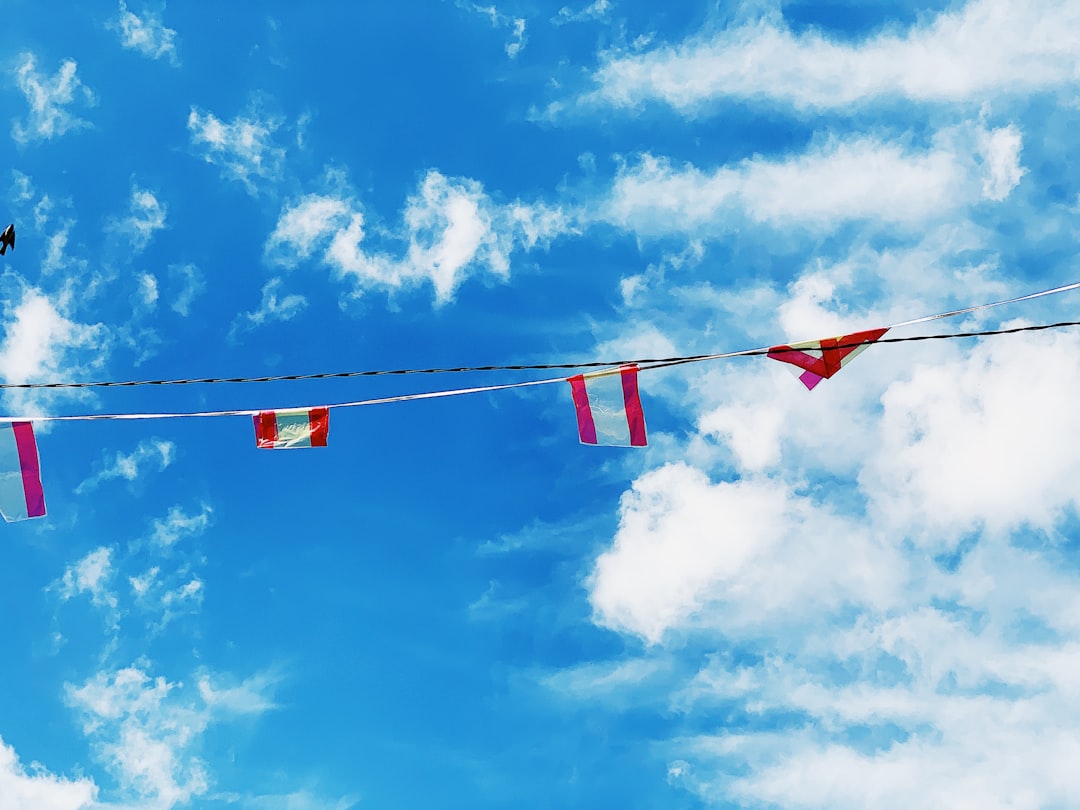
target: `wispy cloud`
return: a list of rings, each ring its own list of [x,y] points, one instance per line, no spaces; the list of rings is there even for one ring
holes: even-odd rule
[[[515,58],[523,49],[527,41],[525,34],[526,22],[524,18],[509,16],[499,11],[495,5],[483,6],[469,0],[459,0],[459,7],[487,17],[495,28],[508,30],[511,36],[503,47],[508,57]]]
[[[111,219],[106,227],[108,231],[116,234],[128,242],[132,254],[138,254],[145,250],[156,232],[166,227],[167,206],[158,199],[153,192],[133,184],[127,217]]]
[[[48,140],[73,130],[90,126],[88,122],[69,110],[73,106],[94,106],[95,96],[77,77],[77,64],[75,60],[65,60],[52,78],[39,73],[36,68],[36,58],[31,54],[22,54],[15,72],[16,84],[25,97],[30,107],[29,114],[25,120],[16,119],[12,125],[11,135],[19,144],[25,144],[38,140]]]
[[[574,12],[569,6],[563,6],[552,19],[553,23],[557,25],[561,24],[587,21],[601,19],[610,11],[613,3],[609,0],[594,0],[590,3]]]
[[[116,574],[112,562],[112,548],[99,547],[65,569],[63,576],[53,587],[57,589],[61,600],[66,601],[80,594],[87,594],[94,605],[110,608],[114,612],[118,607],[118,600],[116,594],[109,587]]]
[[[165,518],[154,519],[151,530],[151,540],[160,547],[171,547],[183,538],[200,535],[208,528],[211,522],[213,509],[204,503],[198,512],[190,514],[186,513],[179,505],[171,507]]]
[[[94,742],[96,754],[114,775],[125,797],[137,801],[139,806],[166,809],[205,794],[210,786],[209,769],[198,754],[200,738],[210,725],[241,715],[259,715],[275,705],[266,691],[277,681],[267,676],[258,676],[221,693],[210,685],[217,676],[202,674],[197,690],[149,673],[140,665],[101,671],[80,685],[66,684],[66,702],[80,714],[84,734]]]
[[[167,58],[174,67],[179,65],[176,49],[176,31],[165,26],[161,16],[151,10],[144,10],[141,17],[129,10],[124,0],[119,1],[119,16],[108,23],[108,27],[118,33],[123,47],[134,50],[152,59]]]
[[[179,289],[172,294],[171,309],[181,316],[186,317],[190,314],[191,305],[195,299],[205,288],[205,281],[201,272],[195,265],[194,264],[170,265],[168,273],[170,279],[174,285],[179,284]]]
[[[552,239],[573,229],[570,218],[562,209],[518,201],[508,205],[497,204],[477,181],[465,178],[450,178],[433,169],[425,175],[416,193],[407,198],[402,225],[384,239],[399,248],[393,253],[378,245],[368,248],[369,237],[362,206],[348,193],[310,194],[285,207],[265,247],[270,260],[288,266],[316,254],[340,276],[354,279],[359,289],[395,289],[429,281],[434,287],[437,305],[450,301],[457,286],[468,276],[482,270],[502,280],[509,276],[511,253],[518,248],[527,250],[549,244]]]
[[[75,490],[75,494],[81,494],[99,486],[102,482],[119,478],[130,482],[136,480],[150,468],[155,468],[159,472],[164,471],[172,462],[175,452],[175,446],[172,442],[155,438],[141,441],[131,453],[116,452],[113,458],[105,463],[102,469],[78,485]]]
[[[253,311],[240,314],[230,328],[229,339],[234,340],[242,333],[266,324],[291,320],[307,307],[307,299],[302,295],[294,293],[279,295],[282,285],[281,278],[274,278],[267,282],[262,289],[262,296],[259,306]]]
[[[246,113],[239,114],[230,122],[223,121],[211,112],[203,112],[192,105],[187,122],[192,145],[207,162],[220,166],[226,177],[241,182],[251,194],[257,193],[257,181],[273,181],[279,178],[285,157],[285,148],[275,145],[273,136],[283,122],[281,118],[263,112],[261,103],[254,101]]]

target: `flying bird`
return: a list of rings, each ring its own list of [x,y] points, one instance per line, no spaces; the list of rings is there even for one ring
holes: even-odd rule
[[[9,224],[0,235],[0,255],[4,255],[8,247],[15,248],[15,230],[13,224]]]

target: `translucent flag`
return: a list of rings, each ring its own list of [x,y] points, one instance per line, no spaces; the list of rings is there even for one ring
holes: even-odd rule
[[[832,338],[787,345],[775,346],[769,349],[768,357],[797,367],[803,370],[799,378],[809,391],[814,389],[818,383],[833,376],[873,342],[877,341],[888,331],[888,327]]]
[[[6,522],[11,522],[44,516],[46,512],[37,448],[31,422],[0,423],[0,514]]]
[[[647,446],[645,423],[637,385],[638,369],[636,365],[628,365],[617,370],[576,376],[568,378],[576,411],[580,441],[585,444],[613,446]]]
[[[308,409],[292,409],[261,412],[253,416],[256,436],[257,447],[265,449],[284,449],[314,447],[322,447],[327,446],[329,414],[328,407],[317,407]]]

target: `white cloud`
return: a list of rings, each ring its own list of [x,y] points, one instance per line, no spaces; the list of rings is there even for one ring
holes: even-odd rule
[[[13,747],[0,740],[0,805],[7,810],[88,810],[102,806],[96,803],[97,787],[91,779],[86,778],[68,779],[52,774],[37,762],[31,763],[29,770],[20,761]]]
[[[525,46],[527,40],[525,36],[526,20],[522,18],[509,16],[499,11],[494,5],[482,6],[474,2],[463,2],[459,0],[459,6],[473,12],[488,17],[493,27],[497,28],[508,29],[511,36],[504,46],[505,53],[511,58],[515,58]]]
[[[799,604],[822,615],[845,602],[872,606],[894,588],[893,554],[868,538],[854,525],[772,479],[749,479],[713,484],[701,471],[683,463],[672,463],[639,477],[621,502],[619,528],[611,548],[600,555],[589,580],[590,598],[598,623],[637,634],[656,644],[673,628],[693,626],[702,615],[734,631],[748,624],[759,625]]]
[[[70,131],[89,126],[88,122],[78,117],[67,109],[80,101],[84,106],[92,106],[95,102],[93,93],[76,76],[77,64],[74,60],[65,60],[51,79],[37,73],[35,57],[31,54],[23,54],[15,73],[16,83],[30,105],[29,115],[25,121],[17,119],[13,122],[11,132],[13,139],[22,144],[37,140],[46,140],[61,136]]]
[[[556,25],[560,24],[602,19],[612,7],[610,0],[594,0],[590,4],[576,11],[571,10],[568,6],[563,6],[552,20]]]
[[[272,673],[264,672],[251,677],[233,686],[214,685],[214,677],[204,675],[198,679],[198,691],[205,704],[212,709],[220,709],[232,715],[259,714],[279,708],[270,694],[280,679]]]
[[[107,26],[118,33],[124,48],[135,50],[143,55],[153,59],[167,58],[174,66],[179,64],[176,51],[176,31],[165,26],[161,17],[152,11],[144,10],[142,18],[129,10],[124,0],[119,0],[119,17]]]
[[[129,577],[129,583],[136,598],[142,598],[146,596],[157,580],[160,570],[160,566],[154,566],[140,575]]]
[[[316,794],[307,790],[298,790],[287,794],[238,795],[229,799],[242,803],[242,806],[260,810],[264,808],[268,810],[349,810],[359,803],[360,799],[350,796],[346,796],[336,799],[330,799]]]
[[[67,567],[58,585],[60,598],[65,601],[84,593],[89,595],[93,604],[115,610],[119,607],[116,595],[108,588],[115,574],[111,561],[112,549],[100,546],[75,563]]]
[[[951,544],[979,528],[1001,533],[1029,525],[1049,532],[1065,513],[1080,510],[1080,495],[1071,483],[1080,477],[1080,460],[1074,451],[1080,435],[1069,413],[1080,393],[1080,338],[1073,332],[1010,336],[982,342],[967,355],[947,357],[914,368],[909,378],[895,381],[881,398],[884,406],[879,442],[880,452],[870,458],[862,482],[887,525],[896,525],[928,542]]]
[[[197,754],[202,735],[210,725],[241,715],[258,715],[275,707],[268,693],[277,680],[265,674],[257,675],[230,689],[218,691],[210,685],[220,677],[210,674],[200,675],[198,689],[186,688],[183,682],[171,682],[161,676],[152,677],[138,665],[111,671],[102,671],[79,686],[66,684],[67,703],[81,715],[84,734],[94,742],[96,753],[115,776],[126,799],[136,802],[138,807],[167,809],[206,794],[211,780],[207,766]]]
[[[208,505],[203,505],[198,513],[188,514],[179,506],[171,507],[165,518],[155,519],[152,524],[151,539],[161,547],[170,547],[174,545],[182,538],[201,535],[210,526],[212,510]]]
[[[275,257],[280,264],[290,265],[296,263],[296,258],[303,259],[309,258],[316,247],[330,233],[349,220],[352,214],[352,204],[349,200],[309,193],[293,206],[283,211],[268,242],[267,251],[276,250]]]
[[[1064,330],[967,342],[917,343],[872,349],[836,378],[809,394],[784,375],[780,364],[760,359],[684,371],[685,388],[670,394],[659,382],[644,389],[685,413],[722,444],[694,435],[669,452],[685,459],[642,474],[622,499],[618,531],[585,583],[597,624],[649,641],[646,659],[619,657],[548,678],[548,686],[593,703],[650,707],[677,726],[663,747],[669,782],[695,792],[707,806],[857,807],[960,806],[1065,806],[1078,785],[1065,764],[1080,717],[1074,710],[1080,645],[1080,604],[1070,539],[1080,500],[1070,483],[1080,477],[1068,408],[1080,395],[1080,337]],[[644,287],[634,314],[657,319],[678,301],[669,332],[681,345],[716,345],[707,329],[729,317],[764,343],[834,334],[1016,294],[1031,288],[1003,282],[982,232],[962,224],[940,226],[902,247],[850,247],[843,259],[814,258],[784,290],[756,280],[744,290],[718,289],[699,282]],[[1068,306],[1064,298],[1030,303],[1029,317]],[[729,728],[702,733],[702,717],[737,717]],[[951,325],[979,327],[1004,314],[993,310]],[[982,175],[975,173],[974,198],[982,197]],[[667,655],[673,667],[647,667]],[[639,320],[625,329],[635,337],[643,330]]]
[[[274,144],[273,135],[283,122],[279,117],[262,113],[259,102],[253,102],[246,114],[239,114],[230,122],[223,121],[210,112],[203,113],[196,106],[191,107],[187,123],[192,145],[200,151],[207,162],[220,166],[225,176],[243,183],[250,193],[256,193],[256,180],[273,181],[279,178],[285,156],[285,149]]]
[[[229,337],[234,340],[239,333],[270,323],[290,320],[305,309],[307,305],[307,299],[302,295],[295,293],[279,296],[283,281],[279,278],[273,278],[263,286],[261,300],[257,309],[251,312],[240,313],[230,329]]]
[[[111,219],[107,227],[108,230],[119,235],[128,241],[133,254],[141,253],[149,244],[155,232],[165,227],[167,208],[151,191],[133,185],[131,195],[129,215],[122,219]]]
[[[205,282],[199,269],[194,264],[186,264],[182,265],[170,265],[169,270],[169,277],[175,283],[179,280],[180,288],[173,296],[171,308],[181,316],[186,317],[190,314],[191,305],[196,297],[205,289]]]
[[[165,470],[171,463],[174,457],[175,445],[170,441],[153,438],[140,441],[131,453],[116,452],[111,461],[108,461],[102,469],[76,487],[75,493],[80,494],[92,490],[105,481],[119,478],[131,482],[146,474],[147,468],[154,467],[160,472]]]
[[[67,246],[71,228],[75,223],[67,220],[60,229],[48,237],[45,257],[42,263],[42,272],[47,274],[64,267],[69,263],[65,254]]]
[[[417,192],[407,199],[402,226],[389,237],[403,246],[398,256],[366,245],[368,237],[363,210],[351,196],[339,194],[309,194],[284,209],[265,247],[269,258],[287,267],[320,251],[322,260],[341,276],[354,278],[360,288],[401,288],[429,280],[435,290],[436,304],[450,302],[456,287],[469,275],[481,269],[503,280],[510,273],[510,254],[518,247],[528,250],[549,244],[554,237],[571,230],[570,217],[560,209],[517,201],[503,207],[492,200],[479,182],[465,178],[449,178],[434,169],[426,174]]]
[[[755,223],[775,227],[834,228],[851,221],[912,228],[953,213],[957,208],[980,200],[980,180],[973,155],[954,141],[963,139],[951,132],[941,133],[929,150],[916,150],[866,137],[834,140],[785,159],[754,158],[707,172],[690,165],[678,166],[667,159],[645,153],[636,164],[621,167],[598,218],[647,236],[683,233],[698,236],[718,236]]]
[[[1019,183],[1026,171],[1020,165],[1020,154],[1022,147],[1022,138],[1019,130],[1014,124],[1010,126],[980,133],[980,151],[986,167],[986,175],[983,181],[983,197],[993,201],[1003,201]]]
[[[62,307],[36,288],[29,287],[23,290],[21,301],[14,305],[7,303],[3,325],[4,336],[0,348],[0,376],[6,383],[18,383],[69,380],[101,366],[108,353],[108,332],[102,324],[89,325],[78,323],[62,315]],[[42,401],[64,395],[64,391],[50,392],[31,392],[8,389],[5,393],[10,408],[17,411],[37,408]]]
[[[13,184],[9,193],[13,201],[20,203],[27,202],[33,198],[35,193],[32,181],[29,175],[14,168],[12,171]]]
[[[974,0],[957,9],[945,11],[900,33],[890,30],[854,43],[832,40],[812,29],[798,34],[773,18],[725,29],[713,35],[700,35],[677,45],[664,45],[642,54],[608,54],[594,76],[598,89],[584,98],[588,102],[633,107],[650,100],[661,101],[691,116],[717,98],[772,99],[803,109],[838,109],[884,97],[901,97],[917,101],[981,103],[989,95],[1074,87],[1080,78],[1076,65],[1080,54],[1080,10],[1070,0],[1038,0],[1020,5],[1006,0]]]
[[[149,273],[141,273],[138,277],[138,290],[135,297],[135,301],[141,306],[151,310],[155,308],[159,297],[158,283],[156,277]]]

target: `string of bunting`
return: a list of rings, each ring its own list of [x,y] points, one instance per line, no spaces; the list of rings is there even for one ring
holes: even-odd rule
[[[735,357],[764,356],[790,365],[808,391],[834,375],[873,343],[890,343],[992,336],[1080,326],[1080,320],[993,330],[884,338],[887,331],[1080,288],[1079,282],[1006,300],[973,306],[836,337],[724,353],[626,361],[366,371],[254,377],[171,379],[138,381],[0,384],[1,389],[44,389],[261,382],[371,376],[519,370],[600,369],[569,376],[426,392],[308,407],[267,410],[242,409],[167,413],[107,413],[0,418],[0,514],[7,523],[47,514],[32,421],[136,420],[233,416],[252,416],[258,449],[286,449],[327,446],[330,410],[505,390],[569,382],[581,444],[638,447],[648,445],[644,417],[638,387],[639,371]]]

